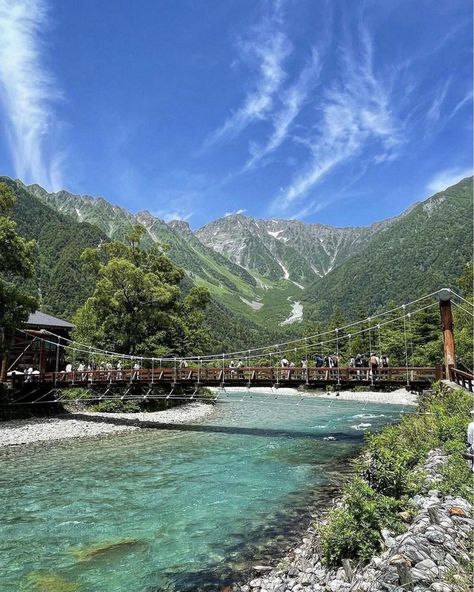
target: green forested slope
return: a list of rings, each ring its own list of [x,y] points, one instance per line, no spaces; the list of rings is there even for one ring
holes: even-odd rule
[[[473,201],[472,178],[468,178],[417,205],[383,232],[376,235],[364,250],[313,284],[305,293],[308,318],[324,319],[336,308],[341,309],[351,319],[351,312],[363,310],[370,314],[390,301],[400,303],[435,290],[445,285],[451,286],[462,273],[466,263],[472,259],[473,239]]]
[[[109,240],[105,233],[92,224],[85,222],[79,222],[69,215],[61,213],[39,200],[21,184],[6,177],[0,177],[0,181],[4,181],[11,187],[17,198],[12,215],[18,226],[19,233],[23,236],[37,240],[35,277],[28,284],[30,291],[40,296],[40,308],[45,312],[70,320],[76,311],[92,293],[94,287],[92,278],[89,277],[80,260],[81,254],[85,248],[95,246],[101,242]],[[273,335],[239,314],[228,309],[225,305],[213,298],[205,314],[211,335],[210,351],[221,351],[223,346],[228,349],[243,349],[270,340]],[[183,289],[185,293],[192,285],[192,279],[185,279]]]
[[[80,259],[81,252],[87,247],[95,246],[107,238],[99,229],[87,223],[78,223],[71,218],[55,211],[45,205],[25,190],[22,185],[5,177],[0,177],[0,181],[7,183],[16,195],[17,201],[12,212],[12,218],[16,221],[19,233],[23,236],[37,241],[36,274],[29,286],[32,292],[39,295],[41,310],[65,318],[70,318],[91,292],[93,287],[88,279]]]

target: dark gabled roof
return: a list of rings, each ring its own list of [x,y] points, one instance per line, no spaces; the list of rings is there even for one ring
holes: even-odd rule
[[[31,314],[30,314],[26,325],[29,326],[54,327],[58,327],[72,329],[76,326],[71,323],[47,314],[40,311],[37,311]]]

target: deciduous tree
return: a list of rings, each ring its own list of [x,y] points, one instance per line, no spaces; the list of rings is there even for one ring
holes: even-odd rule
[[[75,333],[76,339],[107,350],[134,355],[152,354],[158,356],[200,354],[208,339],[207,331],[203,325],[203,312],[209,299],[208,290],[193,287],[183,299],[180,288],[180,283],[184,276],[183,270],[176,266],[167,255],[163,245],[156,244],[146,249],[140,245],[144,231],[143,227],[135,225],[127,236],[125,243],[117,242],[103,243],[96,249],[85,249],[82,258],[96,277],[96,286],[93,294],[78,311],[74,319],[77,326]]]

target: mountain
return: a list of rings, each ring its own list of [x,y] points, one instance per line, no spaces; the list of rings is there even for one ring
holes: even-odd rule
[[[247,332],[255,344],[264,335],[274,334],[278,339],[301,332],[300,321],[304,319],[324,320],[337,307],[351,316],[363,307],[369,314],[390,300],[400,302],[437,288],[443,283],[452,285],[472,256],[472,229],[467,220],[472,220],[472,179],[466,179],[455,186],[411,207],[399,216],[365,227],[336,228],[319,224],[306,224],[295,220],[257,219],[241,215],[233,215],[218,219],[194,232],[186,222],[177,220],[167,223],[146,211],[134,214],[101,198],[74,195],[65,191],[50,193],[37,185],[26,186],[16,183],[47,207],[77,223],[92,225],[109,238],[122,240],[131,225],[139,221],[146,229],[146,240],[167,243],[172,260],[185,269],[188,283],[207,286],[212,296],[210,319],[219,338],[229,343],[245,344]],[[231,326],[225,329],[228,318]]]
[[[93,291],[93,284],[79,258],[85,248],[97,246],[101,241],[109,240],[107,234],[91,223],[83,221],[79,223],[77,212],[73,215],[59,211],[37,198],[43,191],[37,185],[35,191],[31,191],[22,183],[6,177],[0,177],[0,182],[5,182],[13,191],[17,199],[11,217],[16,221],[19,233],[23,236],[37,241],[36,273],[34,278],[27,283],[31,291],[39,296],[41,310],[70,320],[76,311]],[[243,349],[271,341],[276,341],[277,337],[272,332],[231,310],[223,303],[213,298],[206,312],[207,321],[211,334],[211,350],[215,352],[218,348],[235,349]],[[129,219],[128,223],[122,219],[113,220],[113,207],[104,200],[103,206],[111,212],[109,222],[115,229],[115,237],[125,234],[131,223],[137,221],[134,217]],[[183,283],[184,292],[192,285],[192,280],[188,277]],[[146,224],[145,214],[140,214],[141,221]],[[121,214],[124,218],[128,212],[121,209]],[[239,268],[238,273],[244,275],[244,271]]]
[[[285,279],[304,286],[325,275],[365,247],[374,235],[389,227],[396,219],[391,219],[366,227],[339,228],[318,224],[307,224],[294,220],[269,219],[271,220],[256,219],[238,214],[213,221],[196,232],[197,237],[204,243],[252,273],[274,280]]]
[[[268,274],[260,274],[254,270],[250,271],[205,243],[182,221],[165,222],[146,211],[134,214],[123,208],[111,204],[102,198],[75,195],[64,191],[49,193],[38,185],[30,185],[23,188],[52,209],[73,218],[79,222],[86,222],[96,226],[111,239],[123,240],[131,225],[138,222],[146,229],[145,241],[152,242],[159,241],[168,245],[170,257],[185,270],[192,282],[207,287],[216,301],[243,317],[250,323],[254,323],[262,328],[275,328],[291,317],[293,308],[301,288],[286,279],[281,267],[274,263],[275,268],[280,273]],[[308,283],[315,277],[313,272],[308,271]]]
[[[434,291],[443,286],[453,286],[463,271],[466,263],[472,260],[473,250],[473,178],[470,177],[414,206],[403,216],[395,220],[381,233],[376,234],[364,248],[324,277],[313,283],[306,291],[303,304],[313,312],[314,318],[326,318],[335,308],[339,308],[350,317],[354,318],[354,311],[363,310],[371,314],[379,308],[386,307],[389,301],[400,303]]]
[[[30,290],[40,297],[40,303],[43,311],[63,317],[70,318],[92,292],[93,287],[80,260],[81,254],[85,248],[97,246],[101,241],[107,239],[106,235],[95,226],[84,222],[79,222],[52,209],[33,196],[23,184],[6,177],[0,177],[0,182],[5,182],[12,190],[16,196],[17,200],[12,212],[12,217],[16,221],[19,233],[23,236],[37,241],[37,259],[35,276],[29,283]]]

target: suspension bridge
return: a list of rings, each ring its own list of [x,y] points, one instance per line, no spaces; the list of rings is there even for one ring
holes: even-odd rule
[[[473,392],[473,372],[457,368],[453,325],[452,304],[473,317],[473,304],[451,290],[445,288],[410,302],[338,328],[281,343],[244,350],[200,356],[172,357],[135,356],[92,347],[49,332],[20,330],[24,338],[24,353],[35,342],[39,350],[40,361],[46,358],[56,363],[53,371],[16,372],[14,368],[21,360],[21,352],[9,369],[8,380],[16,386],[19,395],[8,404],[25,404],[33,402],[55,402],[62,399],[61,392],[74,387],[81,387],[85,394],[81,395],[81,400],[128,399],[198,399],[201,387],[274,387],[298,387],[341,390],[364,386],[367,390],[374,389],[404,387],[413,391],[423,391],[435,381],[447,378]],[[411,323],[415,315],[439,306],[444,348],[444,364],[431,367],[418,367],[413,364],[413,349]],[[384,352],[384,328],[396,325],[402,328],[403,341],[400,345],[404,364],[395,366],[370,363],[370,356],[375,355],[381,360]],[[355,339],[363,336],[369,347],[367,366],[353,365],[355,352],[351,349]],[[332,353],[333,364],[320,367],[314,364],[313,357],[325,351]],[[349,364],[343,364],[340,357],[341,347],[345,352]],[[64,369],[60,369],[60,360],[68,360]]]

